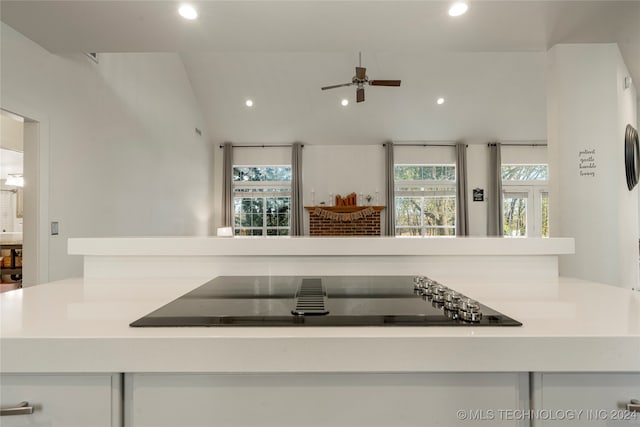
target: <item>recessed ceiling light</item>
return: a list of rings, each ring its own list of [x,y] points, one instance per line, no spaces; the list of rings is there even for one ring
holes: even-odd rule
[[[344,106],[348,106],[349,102],[349,100],[347,99],[342,99],[341,101],[341,105]]]
[[[446,100],[442,97],[439,97],[436,101],[436,102],[438,105],[442,105],[445,101]]]
[[[469,6],[467,2],[468,1],[455,1],[450,7],[448,12],[450,16],[455,17],[460,16],[464,14],[468,11]]]
[[[179,6],[178,13],[184,18],[189,20],[193,20],[197,18],[198,16],[197,12],[193,6],[186,4]]]
[[[254,104],[252,100],[251,99],[247,99],[245,102],[245,105],[248,107],[253,107]]]

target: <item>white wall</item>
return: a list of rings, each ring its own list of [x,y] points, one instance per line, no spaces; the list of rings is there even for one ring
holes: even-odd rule
[[[330,195],[346,195],[353,192],[364,197],[372,195],[372,204],[385,205],[384,162],[384,150],[382,144],[368,145],[321,145],[305,144],[303,151],[303,202],[305,206],[318,205],[322,202],[331,205]],[[469,230],[470,236],[486,236],[487,217],[488,166],[489,162],[487,142],[476,142],[467,146]],[[396,142],[393,156],[396,163],[414,164],[427,163],[455,163],[455,147],[403,147],[401,142]],[[234,148],[234,164],[289,164],[290,148]],[[546,148],[526,146],[518,147],[505,147],[505,162],[520,163],[546,163]],[[216,150],[214,184],[214,228],[220,226],[221,172],[221,150]],[[472,191],[475,187],[485,189],[485,201],[474,203]],[[308,230],[308,212],[305,210],[305,230]],[[445,140],[439,143],[451,143]]]
[[[2,74],[0,84],[2,92],[1,107],[18,115],[23,110],[40,111],[48,120],[49,162],[49,220],[60,222],[60,235],[49,237],[49,280],[81,275],[82,259],[66,255],[66,241],[68,237],[86,236],[165,235],[207,235],[210,217],[209,192],[210,149],[206,135],[199,136],[194,132],[196,127],[204,131],[202,117],[180,58],[177,54],[101,54],[99,65],[81,54],[53,56],[3,23],[1,29]]]
[[[0,147],[19,152],[23,152],[24,127],[23,122],[17,119],[8,113],[0,111]]]
[[[576,254],[561,257],[560,274],[627,287],[636,287],[638,282],[638,190],[628,191],[624,171],[624,128],[628,122],[634,125],[637,118],[635,89],[623,89],[622,80],[628,73],[616,44],[594,44],[590,45],[557,45],[549,51],[549,79],[548,102],[550,184],[550,197],[551,235],[557,237],[574,237],[576,242]],[[580,168],[580,158],[589,158],[596,168],[585,170]],[[591,154],[581,155],[587,149]],[[583,173],[592,172],[592,176]]]
[[[333,205],[334,201],[329,198],[330,194],[344,196],[354,192],[358,194],[369,195],[373,197],[372,203],[376,204],[375,195],[378,190],[378,204],[384,205],[384,149],[381,143],[380,145],[347,146],[305,145],[303,152],[303,165],[304,201],[305,205],[312,205],[311,192],[315,191],[315,201],[316,205],[324,201],[328,205]]]

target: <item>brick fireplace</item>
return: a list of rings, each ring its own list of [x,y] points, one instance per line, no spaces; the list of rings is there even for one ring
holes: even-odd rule
[[[385,208],[382,206],[336,206],[332,207],[324,206],[311,206],[305,207],[309,212],[309,234],[312,236],[381,236],[381,211]]]

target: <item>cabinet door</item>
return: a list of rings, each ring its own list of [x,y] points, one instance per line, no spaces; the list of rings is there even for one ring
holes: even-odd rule
[[[16,374],[1,374],[0,379],[0,404],[3,409],[14,407],[25,400],[34,409],[33,414],[2,416],[0,422],[1,427],[28,426],[69,427],[121,427],[122,412],[121,395],[121,374],[101,374],[97,375],[83,374],[74,375]]]
[[[532,413],[535,427],[568,426],[640,426],[640,413],[626,411],[626,405],[633,399],[640,399],[640,373],[543,373],[534,375],[533,380]]]
[[[340,427],[467,426],[471,425],[496,426],[528,426],[528,422],[498,419],[496,410],[500,408],[528,409],[528,374],[507,373],[385,374],[347,373],[305,374],[133,374],[125,376],[125,425],[133,427],[257,426],[264,427],[298,426],[303,427]]]

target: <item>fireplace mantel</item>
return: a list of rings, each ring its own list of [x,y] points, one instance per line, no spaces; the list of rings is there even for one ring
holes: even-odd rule
[[[381,211],[386,207],[382,206],[307,206],[305,207],[309,212],[309,234],[312,236],[381,236]]]
[[[377,212],[382,211],[386,206],[326,206],[320,205],[318,206],[305,206],[305,210],[306,209],[311,212],[318,208],[338,213],[351,213],[359,211],[368,208],[373,208]]]

